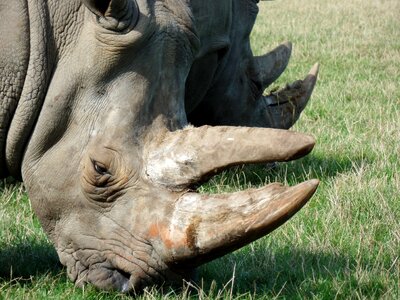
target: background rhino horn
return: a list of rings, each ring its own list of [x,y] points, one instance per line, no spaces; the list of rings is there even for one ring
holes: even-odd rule
[[[308,75],[302,80],[298,80],[277,91],[272,92],[268,95],[261,98],[269,108],[265,112],[271,114],[268,116],[271,121],[270,126],[276,128],[289,128],[296,122],[304,108],[305,108],[311,96],[317,80],[319,69],[319,65],[317,62],[311,69]]]
[[[254,64],[253,69],[251,73],[253,78],[258,81],[263,89],[265,89],[279,77],[287,67],[291,55],[292,49],[292,44],[289,42],[285,42],[274,49],[265,55],[259,56],[254,57]]]
[[[239,248],[269,233],[281,225],[290,218],[307,203],[316,190],[319,183],[318,180],[311,180],[292,187],[287,187],[275,183],[259,189],[252,189],[225,195],[203,195],[195,193],[186,193],[177,201],[169,229],[162,228],[160,238],[167,258],[174,262],[183,262],[187,265],[195,267]]]
[[[210,177],[223,169],[234,165],[292,160],[308,154],[313,148],[315,141],[311,136],[290,131],[277,129],[220,126],[214,127],[205,126],[197,128],[191,128],[167,133],[160,143],[153,143],[150,147],[148,154],[146,171],[148,176],[152,181],[174,190],[182,190]]]

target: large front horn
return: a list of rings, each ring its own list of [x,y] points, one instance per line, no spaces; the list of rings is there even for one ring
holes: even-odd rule
[[[315,142],[314,137],[290,131],[275,129],[239,127],[218,126],[214,127],[205,126],[197,128],[191,128],[167,133],[161,142],[151,144],[148,153],[146,173],[150,180],[172,190],[182,190],[211,176],[225,168],[235,165],[244,164],[294,160],[311,152]]]
[[[297,212],[309,199],[315,191],[318,185],[318,180],[311,180],[292,187],[286,187],[275,183],[259,189],[251,189],[235,193],[223,195],[212,195],[208,196],[190,192],[181,196],[173,208],[172,218],[168,224],[155,221],[150,228],[150,236],[154,238],[155,244],[164,258],[166,263],[177,264],[184,263],[186,267],[195,267],[239,248],[269,233],[281,225]]]

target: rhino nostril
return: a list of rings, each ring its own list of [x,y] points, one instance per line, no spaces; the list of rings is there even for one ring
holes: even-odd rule
[[[131,275],[128,273],[120,269],[114,269],[111,276],[112,276],[111,282],[111,289],[114,290],[118,290],[119,292],[126,293],[130,291],[131,289],[130,279]]]
[[[118,270],[115,271],[121,276],[121,280],[119,285],[118,286],[118,290],[123,293],[126,293],[130,291],[131,287],[130,283],[130,279],[131,275],[128,273],[118,269]]]
[[[130,274],[123,271],[119,269],[111,268],[107,267],[98,267],[90,269],[87,275],[87,282],[92,284],[98,288],[108,290],[113,290],[126,293],[131,290],[130,278]]]

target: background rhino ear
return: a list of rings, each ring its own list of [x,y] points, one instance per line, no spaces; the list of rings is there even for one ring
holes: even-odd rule
[[[128,9],[128,0],[82,0],[82,1],[87,7],[87,8],[95,14],[101,17],[110,17],[118,19],[118,18],[124,14],[123,12],[127,9]]]

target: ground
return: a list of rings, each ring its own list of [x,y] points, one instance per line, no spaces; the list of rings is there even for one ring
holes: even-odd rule
[[[216,177],[200,189],[204,192],[215,192],[239,190],[275,181],[285,182],[292,185],[309,178],[318,178],[322,182],[315,196],[294,218],[271,234],[232,254],[208,264],[200,269],[199,286],[180,290],[146,290],[142,299],[186,299],[190,293],[194,299],[251,298],[314,298],[318,299],[347,298],[368,299],[375,298],[398,299],[400,294],[400,124],[400,2],[396,0],[306,0],[278,0],[271,2],[260,2],[260,14],[252,38],[253,49],[259,54],[271,49],[279,42],[290,40],[294,45],[294,53],[288,69],[275,86],[303,77],[315,61],[321,63],[320,78],[311,101],[293,130],[314,134],[317,140],[316,148],[311,155],[299,161],[278,165],[273,171],[264,166],[237,168]],[[66,278],[65,271],[59,264],[55,253],[31,211],[28,198],[20,185],[3,182],[0,187],[0,298],[41,299],[122,299],[127,296],[100,292],[92,288],[78,289]]]

